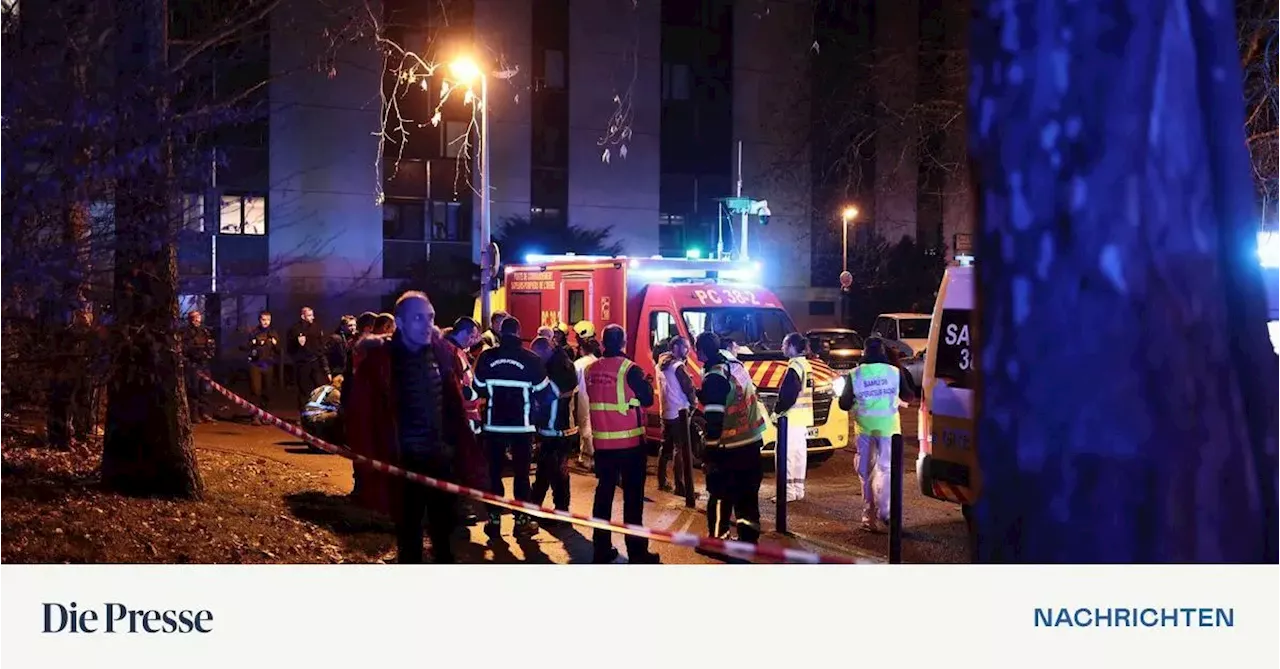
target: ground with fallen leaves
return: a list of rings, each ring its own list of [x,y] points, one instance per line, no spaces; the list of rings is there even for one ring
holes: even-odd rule
[[[79,445],[69,452],[46,448],[32,430],[6,423],[2,443],[3,464],[0,485],[0,555],[5,563],[308,563],[378,562],[394,548],[390,523],[349,505],[345,494],[323,476],[253,455],[199,449],[198,460],[206,491],[200,501],[176,501],[128,497],[104,490],[98,483],[100,445]]]

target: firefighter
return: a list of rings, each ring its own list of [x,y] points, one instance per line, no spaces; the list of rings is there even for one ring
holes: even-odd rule
[[[570,502],[570,485],[568,467],[568,458],[578,431],[573,411],[578,389],[578,379],[575,367],[562,348],[555,347],[550,340],[539,337],[532,343],[531,348],[545,364],[552,395],[545,404],[546,410],[539,412],[538,423],[540,439],[535,480],[532,486],[532,501],[541,506],[550,488],[555,509],[568,511]]]
[[[699,398],[703,404],[706,421],[706,453],[708,504],[708,524],[711,535],[721,539],[729,537],[730,516],[736,516],[737,538],[742,541],[757,542],[760,532],[759,489],[763,476],[760,464],[763,437],[766,427],[754,384],[748,378],[744,385],[734,373],[721,351],[719,339],[715,333],[707,331],[698,335],[695,346],[699,361],[703,364],[704,378]]]
[[[675,472],[674,494],[684,497],[691,482],[685,477],[691,470],[689,444],[689,417],[696,395],[696,389],[686,366],[690,346],[684,337],[677,335],[671,339],[668,351],[660,355],[657,363],[661,391],[663,428],[663,441],[658,460],[658,485],[660,490],[671,492],[673,487],[668,483],[668,468],[674,452]]]
[[[573,327],[579,343],[579,357],[573,362],[577,372],[579,389],[585,389],[585,369],[598,359],[601,353],[599,343],[594,337],[594,327],[589,321],[581,321]],[[593,471],[593,436],[591,428],[589,409],[585,391],[578,393],[575,413],[579,429],[578,442],[579,447],[578,464],[588,471]]]
[[[604,355],[586,369],[585,392],[588,398],[595,450],[595,471],[598,481],[593,503],[593,517],[610,518],[616,489],[621,483],[623,498],[623,522],[642,526],[647,456],[644,440],[644,408],[653,405],[653,391],[641,368],[625,357],[626,334],[620,325],[610,324],[603,331]],[[593,538],[595,563],[613,563],[619,560],[618,552],[612,545],[610,532],[595,528]],[[648,539],[628,535],[625,539],[629,563],[658,563],[658,556],[648,551]]]
[[[775,408],[776,414],[787,418],[786,445],[786,502],[792,502],[804,499],[807,458],[807,431],[813,424],[813,392],[814,382],[810,363],[806,355],[808,351],[808,341],[801,333],[794,332],[787,335],[783,343],[783,350],[789,359],[788,368],[781,383]]]
[[[901,370],[889,361],[883,338],[871,337],[866,342],[861,363],[851,372],[839,399],[840,409],[851,412],[854,422],[854,440],[856,452],[856,467],[860,479],[864,504],[861,521],[863,531],[876,532],[887,526],[890,513],[890,495],[889,486],[892,440],[894,435],[901,435],[900,408],[910,396],[910,390],[901,381]]]
[[[519,320],[511,316],[502,320],[500,344],[483,352],[474,367],[474,386],[480,397],[487,400],[483,429],[486,454],[488,458],[490,490],[495,494],[504,495],[502,475],[509,449],[513,471],[513,494],[518,501],[530,501],[530,463],[535,429],[532,414],[532,399],[550,386],[543,361],[521,344]],[[518,536],[531,536],[537,532],[538,524],[528,514],[516,513],[515,527]],[[484,531],[493,539],[500,534],[500,513],[491,507]]]
[[[567,324],[561,322],[554,328],[552,340],[555,347],[564,352],[568,359],[572,362],[576,360],[578,356],[577,352],[569,342],[568,336],[569,328]]]

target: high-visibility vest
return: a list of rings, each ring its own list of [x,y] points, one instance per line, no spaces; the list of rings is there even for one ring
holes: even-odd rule
[[[811,366],[809,360],[802,356],[789,359],[788,368],[798,374],[801,384],[801,391],[796,401],[785,413],[790,425],[809,427],[814,425],[813,379]]]
[[[864,363],[856,367],[851,374],[851,387],[856,400],[853,409],[856,434],[869,434],[879,436],[890,436],[901,433],[901,424],[898,406],[900,379],[900,371],[896,366],[886,363]]]
[[[309,418],[337,411],[339,406],[334,400],[340,398],[340,393],[331,385],[325,385],[316,389],[310,397],[302,412],[303,417]]]
[[[462,405],[472,431],[478,435],[481,431],[482,420],[481,411],[482,402],[474,387],[474,372],[468,352],[454,343],[453,348],[456,363],[462,371],[462,391],[463,401]]]
[[[627,372],[635,365],[623,356],[611,356],[598,359],[585,369],[586,380],[585,389],[589,404],[589,412],[594,448],[598,450],[622,449],[642,445],[644,431],[642,420],[643,415],[639,400],[626,381]]]
[[[716,364],[707,371],[707,376],[718,375],[728,380],[730,390],[724,406],[704,405],[704,411],[722,410],[724,414],[723,424],[718,448],[732,448],[748,445],[761,439],[766,429],[766,423],[754,385],[749,379],[744,386],[728,369],[726,364]]]

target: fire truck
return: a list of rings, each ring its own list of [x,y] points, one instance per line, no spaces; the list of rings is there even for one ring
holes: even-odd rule
[[[730,339],[738,346],[737,356],[754,379],[770,419],[765,439],[765,454],[771,457],[776,446],[776,426],[771,413],[788,364],[781,343],[796,328],[779,299],[770,291],[756,284],[761,268],[758,263],[713,259],[648,258],[568,255],[554,256],[528,256],[525,263],[505,265],[502,286],[491,294],[491,310],[508,312],[522,323],[522,336],[531,339],[539,326],[590,321],[598,332],[611,323],[622,326],[627,332],[627,356],[644,369],[652,384],[656,382],[655,363],[669,337],[678,333],[691,341],[707,329]],[[845,379],[820,360],[813,358],[815,425],[808,430],[807,450],[818,460],[848,445],[848,415],[835,403]],[[662,439],[660,406],[656,402],[646,413],[646,438],[654,443]],[[694,417],[694,452],[701,453],[702,425],[700,410]],[[701,381],[701,365],[693,358],[690,365],[697,386]]]

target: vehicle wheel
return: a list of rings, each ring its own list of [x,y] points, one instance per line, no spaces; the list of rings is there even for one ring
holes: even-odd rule
[[[972,505],[961,505],[961,509],[966,525],[968,559],[970,563],[976,562],[978,554],[978,538],[976,525]]]

